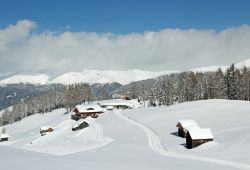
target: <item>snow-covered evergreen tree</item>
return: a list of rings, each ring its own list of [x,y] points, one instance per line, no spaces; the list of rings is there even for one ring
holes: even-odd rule
[[[225,98],[225,88],[224,75],[220,67],[215,73],[214,82],[214,92],[215,92],[214,96],[215,94],[214,98],[218,99],[222,99]]]
[[[237,80],[235,74],[235,67],[233,63],[227,70],[226,73],[225,77],[226,93],[226,97],[229,99],[237,99]]]

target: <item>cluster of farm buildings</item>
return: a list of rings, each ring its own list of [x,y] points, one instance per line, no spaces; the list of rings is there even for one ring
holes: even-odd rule
[[[100,102],[90,105],[77,105],[73,110],[72,109],[73,113],[70,118],[76,121],[72,128],[72,131],[80,130],[81,129],[86,128],[90,125],[89,124],[85,118],[89,117],[96,118],[107,110],[120,109],[130,109],[140,107],[140,103],[138,103],[135,99],[134,101],[121,99],[117,99],[113,100],[108,100]],[[178,136],[186,139],[186,147],[189,149],[196,147],[204,143],[211,141],[213,141],[214,138],[210,128],[200,128],[197,123],[193,120],[187,119],[183,119],[185,120],[180,120],[178,121],[176,126],[178,129]],[[41,136],[43,136],[54,131],[54,127],[50,126],[41,126],[40,128],[40,132]],[[2,133],[0,133],[0,142],[7,141],[8,141],[9,137],[10,137],[3,128]]]
[[[114,99],[112,100],[106,100],[89,105],[76,105],[74,109],[72,111],[73,113],[70,118],[78,122],[72,126],[72,131],[79,130],[85,128],[89,126],[89,124],[86,119],[88,117],[97,118],[103,113],[107,110],[120,109],[130,109],[140,107],[140,102],[139,104],[137,100],[118,99]],[[42,136],[46,134],[46,133],[53,132],[53,127],[49,126],[44,126],[40,128],[40,132]]]

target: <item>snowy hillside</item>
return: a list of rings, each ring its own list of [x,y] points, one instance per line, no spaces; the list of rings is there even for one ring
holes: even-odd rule
[[[74,132],[71,130],[76,121],[70,119],[70,114],[65,115],[66,109],[58,109],[50,113],[42,114],[37,114],[26,118],[19,122],[15,123],[12,125],[7,125],[8,132],[11,136],[11,141],[5,144],[20,148],[39,152],[43,152],[52,154],[61,155],[92,149],[105,145],[113,141],[113,139],[103,136],[103,126],[99,123],[95,122],[95,120],[89,117],[86,121],[91,125],[85,130],[82,130]],[[45,125],[48,126],[52,126],[54,130],[53,133],[49,133],[45,136],[41,136],[39,132],[40,127]]]
[[[192,69],[193,72],[211,72],[219,70],[218,69],[218,68],[222,68],[220,69],[225,72],[228,67],[229,66],[210,66],[208,67],[204,67]]]
[[[245,60],[236,64],[235,66],[238,68],[243,68],[244,66],[249,67],[250,65],[250,59],[246,59],[248,60]]]
[[[43,85],[48,83],[49,81],[49,76],[45,74],[42,74],[38,75],[15,75],[7,78],[0,81],[0,85],[13,84],[17,84],[21,83],[28,84]]]
[[[163,71],[157,72],[149,71],[145,71],[134,69],[126,71],[108,70],[84,70],[81,72],[71,72],[62,74],[52,78],[51,76],[45,74],[33,75],[12,75],[6,78],[8,74],[0,73],[0,77],[6,77],[0,80],[0,85],[13,84],[23,83],[30,84],[44,85],[47,84],[65,84],[63,85],[78,83],[88,83],[92,84],[99,83],[103,84],[106,83],[111,83],[115,82],[124,85],[128,84],[132,82],[143,80],[160,77],[159,76],[178,72],[180,71]],[[190,70],[197,72],[205,72],[216,71],[220,67],[224,71],[230,66],[209,66],[207,67],[195,68]],[[243,66],[250,67],[250,58],[239,63],[235,64],[236,68],[242,68]]]
[[[166,107],[143,108],[137,109],[107,111],[100,116],[96,121],[90,120],[90,127],[74,132],[70,130],[75,121],[70,120],[70,115],[64,115],[65,109],[60,109],[56,110],[51,113],[39,114],[27,117],[19,122],[9,125],[5,127],[11,137],[9,142],[0,142],[0,159],[5,163],[1,163],[1,168],[9,170],[14,169],[35,169],[40,170],[45,169],[62,170],[72,168],[77,170],[84,169],[88,169],[99,170],[104,169],[115,170],[119,169],[123,170],[127,169],[136,170],[166,170],[164,169],[179,170],[183,169],[190,170],[198,169],[209,170],[219,170],[250,169],[249,142],[250,139],[248,133],[250,130],[249,122],[250,118],[249,112],[250,108],[249,102],[243,101],[213,100],[208,100],[204,101],[189,102]],[[180,119],[192,119],[196,120],[199,126],[212,129],[215,140],[191,150],[185,149],[185,139],[176,136],[176,122]],[[39,133],[39,128],[43,125],[50,125],[55,127],[55,131],[50,134],[41,137]],[[44,154],[44,152],[51,155]]]
[[[219,67],[220,69],[221,67],[221,70],[225,72],[226,70],[229,66],[225,66],[226,65],[222,66],[213,66],[203,67],[191,69],[192,71],[197,72],[204,72],[217,71]],[[245,60],[235,64],[235,67],[239,69],[243,68],[244,67],[250,67],[250,59],[247,59]]]
[[[240,165],[245,164],[250,169],[250,157],[248,154],[250,151],[250,145],[249,143],[250,137],[246,132],[250,131],[250,127],[249,123],[250,117],[249,110],[250,112],[250,102],[246,101],[220,100],[215,99],[213,100],[208,100],[193,102],[188,102],[167,107],[157,108],[145,108],[134,111],[124,111],[124,114],[130,118],[133,119],[150,128],[158,134],[164,148],[167,148],[168,152],[173,152],[181,157],[189,155],[192,160],[191,154],[194,159],[207,159],[212,162],[219,162],[227,164],[227,161],[236,163]],[[211,128],[214,136],[214,142],[204,144],[194,149],[189,150],[185,148],[185,139],[177,137],[177,133],[176,122],[181,119],[192,119],[196,120],[201,128]]]
[[[112,83],[114,82],[119,83],[123,85],[136,81],[148,79],[153,78],[155,78],[161,75],[170,74],[168,73],[172,73],[175,71],[169,71],[155,72],[136,70],[121,71],[111,70],[106,71],[92,70],[85,70],[81,72],[72,72],[63,74],[58,76],[51,79],[49,75],[42,74],[40,75],[15,75],[4,79],[0,81],[0,85],[13,84],[23,83],[28,84],[35,84],[39,85],[52,84],[65,84],[63,85],[78,83],[88,83],[92,84],[97,83]]]
[[[110,83],[115,82],[119,83],[123,85],[128,84],[135,81],[143,80],[153,78],[155,78],[161,75],[172,73],[175,71],[169,71],[155,72],[136,70],[121,71],[111,70],[107,71],[89,70],[85,70],[81,72],[76,72],[66,73],[62,75],[57,77],[50,82],[51,83],[67,84],[78,83],[83,82],[92,84],[97,83]]]

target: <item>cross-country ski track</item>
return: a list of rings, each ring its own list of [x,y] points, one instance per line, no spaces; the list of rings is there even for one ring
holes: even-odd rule
[[[113,112],[118,116],[142,129],[147,136],[148,138],[148,143],[154,152],[158,153],[161,155],[174,158],[185,159],[190,160],[207,162],[220,165],[225,166],[231,167],[244,170],[250,170],[250,166],[245,164],[238,163],[230,161],[212,158],[202,157],[195,156],[182,154],[174,152],[164,148],[162,145],[160,140],[156,132],[150,128],[145,125],[138,122],[130,118],[123,115],[120,111],[116,110]]]

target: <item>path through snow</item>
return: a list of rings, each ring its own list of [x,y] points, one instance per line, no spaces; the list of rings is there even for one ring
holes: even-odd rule
[[[245,164],[242,164],[230,161],[223,160],[211,158],[202,157],[187,155],[173,152],[173,151],[168,150],[163,147],[159,138],[156,132],[155,132],[150,128],[142,124],[123,115],[120,111],[116,110],[114,110],[114,113],[118,116],[139,127],[145,132],[148,138],[148,142],[153,151],[165,156],[176,158],[185,159],[190,160],[207,162],[225,166],[236,168],[244,170],[250,170],[250,166]]]

